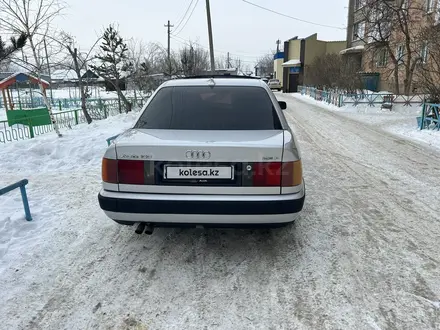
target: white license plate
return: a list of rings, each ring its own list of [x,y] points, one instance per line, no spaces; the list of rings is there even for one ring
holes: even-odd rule
[[[192,167],[185,167],[165,166],[165,178],[168,179],[233,179],[233,166],[227,167],[224,166],[220,167],[202,167],[198,166]]]

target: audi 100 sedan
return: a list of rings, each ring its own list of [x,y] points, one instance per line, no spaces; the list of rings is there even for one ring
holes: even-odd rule
[[[296,214],[302,210],[305,198],[305,190],[299,146],[283,114],[287,103],[278,101],[267,85],[260,79],[232,77],[201,77],[188,79],[171,80],[162,84],[150,98],[133,127],[116,138],[106,151],[102,161],[102,189],[99,194],[100,206],[108,217],[123,225],[137,225],[137,232],[152,233],[154,227],[167,226],[206,226],[223,227],[249,225],[283,225],[293,222]]]

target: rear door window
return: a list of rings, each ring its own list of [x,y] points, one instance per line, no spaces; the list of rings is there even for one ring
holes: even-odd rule
[[[260,87],[224,86],[209,87],[205,86],[162,87],[151,101],[137,122],[134,128],[155,129],[200,130],[275,130],[282,129],[278,115],[266,90]]]

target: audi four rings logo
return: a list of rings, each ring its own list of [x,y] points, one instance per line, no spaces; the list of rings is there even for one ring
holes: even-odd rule
[[[211,154],[209,151],[197,150],[188,150],[186,153],[186,158],[191,159],[205,159],[203,160],[209,159],[211,158]]]

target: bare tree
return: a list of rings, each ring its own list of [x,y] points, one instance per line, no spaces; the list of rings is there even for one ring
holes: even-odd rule
[[[427,56],[425,63],[422,63],[416,73],[418,82],[417,82],[422,92],[428,95],[433,103],[440,103],[440,30],[436,27],[427,27],[422,32],[423,39],[426,40],[429,47],[429,56]]]
[[[115,90],[117,92],[119,104],[119,112],[122,112],[121,105],[121,99],[124,103],[126,108],[126,112],[131,112],[132,105],[122,92],[121,83],[126,81],[128,73],[132,71],[131,64],[128,59],[128,49],[127,45],[114,26],[110,25],[104,32],[102,39],[102,43],[100,47],[101,51],[95,58],[100,62],[96,65],[90,65],[96,73],[107,81]]]
[[[337,54],[328,54],[316,57],[311,65],[306,70],[307,74],[304,78],[306,84],[313,85],[321,89],[333,89],[344,90],[350,93],[354,92],[362,87],[362,82],[358,72],[358,66],[349,57],[345,57]]]
[[[424,2],[407,0],[394,1],[378,0],[362,0],[365,2],[361,4],[364,22],[357,26],[356,37],[364,41],[367,45],[366,49],[370,54],[370,60],[379,67],[384,67],[385,74],[392,78],[394,85],[394,93],[400,94],[400,89],[401,79],[403,82],[404,94],[409,95],[410,94],[415,71],[419,63],[423,61],[421,31],[423,26],[422,22],[426,9],[422,3]],[[403,67],[403,76],[398,72],[401,67]],[[391,66],[388,65],[388,59],[391,59]]]
[[[58,125],[53,114],[51,103],[48,99],[44,89],[41,77],[43,70],[44,63],[40,54],[40,50],[45,39],[50,33],[51,28],[51,24],[56,17],[59,16],[64,8],[64,3],[60,0],[0,0],[0,21],[4,28],[14,33],[26,33],[33,58],[33,62],[34,71],[38,78],[40,91],[54,127],[56,134],[61,137]]]
[[[171,52],[169,59],[166,51],[159,53],[158,63],[159,69],[160,67],[160,72],[164,74],[168,79],[172,78],[174,76],[179,76],[181,73],[180,63],[179,58],[179,54],[175,52]]]
[[[231,62],[230,59],[228,64],[228,60],[227,56],[223,55],[222,55],[215,57],[215,67],[219,69],[231,68]]]
[[[153,43],[146,44],[132,40],[128,45],[129,53],[128,57],[131,64],[132,71],[130,75],[130,78],[135,87],[135,100],[136,98],[136,89],[140,91],[148,92],[148,93],[157,88],[160,82],[161,81],[154,76],[161,73],[160,59],[162,58],[163,50],[159,44]]]
[[[86,96],[86,87],[82,77],[83,76],[83,72],[87,66],[87,64],[91,59],[91,53],[96,45],[101,39],[100,36],[97,40],[87,53],[81,53],[78,45],[74,37],[69,34],[65,32],[61,32],[58,41],[63,47],[67,52],[67,58],[60,64],[64,69],[73,70],[77,76],[78,82],[78,86],[80,91],[81,99],[81,107],[84,115],[88,124],[92,123],[92,118],[87,109]]]
[[[257,64],[258,70],[259,72],[259,76],[263,77],[270,76],[273,74],[274,68],[274,53],[270,53],[263,56],[258,59]]]
[[[190,42],[190,44],[181,49],[179,53],[181,69],[183,75],[188,76],[194,75],[198,75],[206,71],[210,68],[209,56],[209,52],[204,49],[197,44]]]

